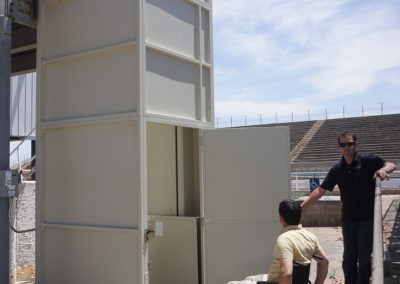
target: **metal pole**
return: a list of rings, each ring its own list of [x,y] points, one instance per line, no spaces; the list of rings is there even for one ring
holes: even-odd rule
[[[5,170],[9,169],[10,137],[10,83],[11,61],[11,19],[0,15],[0,170]],[[0,198],[0,283],[9,283],[9,229],[8,220],[9,198]]]
[[[328,118],[328,112],[326,107],[325,112],[325,117],[327,121]]]
[[[362,104],[361,108],[362,106],[362,118],[364,115],[364,106]]]
[[[383,115],[383,102],[380,102],[381,106],[381,115]]]
[[[310,121],[310,110],[308,108],[308,121]]]
[[[345,107],[343,105],[343,118],[345,118]]]
[[[245,115],[244,119],[245,117],[245,126],[247,126],[247,116]]]
[[[232,128],[233,124],[233,119],[231,115],[230,121],[230,125]]]
[[[292,123],[294,119],[293,118],[293,110],[291,113],[291,121]]]
[[[374,219],[373,242],[372,267],[372,279],[371,283],[384,283],[383,268],[383,253],[382,230],[382,210],[381,187],[381,181],[378,176],[376,179],[375,195],[374,214]]]
[[[275,122],[277,125],[278,121],[277,112],[276,114],[275,112]]]
[[[260,120],[260,126],[262,123],[262,114],[259,114]]]

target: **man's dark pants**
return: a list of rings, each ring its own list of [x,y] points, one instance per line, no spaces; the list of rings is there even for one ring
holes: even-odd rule
[[[345,277],[345,284],[369,284],[369,280],[371,273],[371,265],[370,261],[372,252],[373,242],[373,221],[359,222],[352,222],[342,221],[342,227],[344,246],[343,261],[342,265]],[[358,261],[358,267],[356,266]]]

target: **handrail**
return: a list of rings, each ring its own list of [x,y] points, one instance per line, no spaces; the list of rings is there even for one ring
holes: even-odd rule
[[[10,158],[16,151],[17,153],[18,165],[18,169],[21,174],[24,169],[26,169],[27,165],[31,164],[33,160],[37,159],[36,158],[36,155],[33,156],[29,159],[23,161],[26,162],[26,166],[24,167],[22,167],[19,155],[19,148],[36,129],[37,128],[33,128],[17,145],[10,153]],[[34,169],[32,169],[32,172],[27,176],[31,177],[34,172]]]
[[[10,152],[10,157],[16,150],[17,152],[17,149],[28,139],[26,138],[30,136],[30,134],[32,134],[36,129],[36,127],[34,128],[25,136],[24,137],[16,147]]]
[[[382,229],[382,209],[381,186],[381,180],[378,178],[376,178],[375,194],[374,215],[373,241],[372,266],[372,279],[371,283],[384,283],[383,264],[383,252]]]

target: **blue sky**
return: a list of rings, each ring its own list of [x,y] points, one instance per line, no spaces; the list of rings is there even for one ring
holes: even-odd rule
[[[400,1],[396,0],[357,1],[349,0],[245,0],[213,0],[214,82],[215,116],[221,118],[231,116],[275,116],[276,112],[280,117],[304,115],[309,112],[324,114],[326,109],[332,118],[334,113],[341,113],[344,105],[346,113],[360,114],[363,104],[365,115],[379,112],[382,101],[386,113],[400,113]]]

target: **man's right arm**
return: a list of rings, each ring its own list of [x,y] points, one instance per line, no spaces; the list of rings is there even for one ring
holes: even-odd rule
[[[301,207],[304,208],[305,208],[313,204],[318,200],[325,194],[326,190],[320,187],[318,187],[302,202]]]

